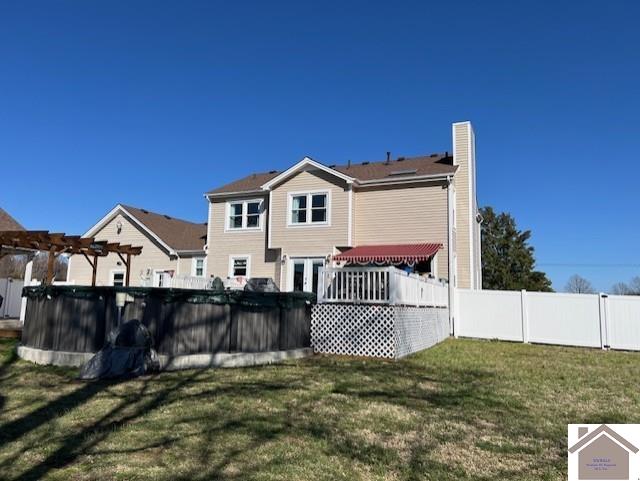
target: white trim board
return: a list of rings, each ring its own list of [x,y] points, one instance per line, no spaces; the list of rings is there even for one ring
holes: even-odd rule
[[[346,175],[336,170],[326,166],[314,160],[307,156],[304,157],[304,158],[277,176],[261,186],[262,190],[269,190],[274,186],[283,181],[287,178],[295,174],[307,166],[311,166],[319,170],[321,170],[343,180],[349,184],[352,184],[355,180],[354,178]]]

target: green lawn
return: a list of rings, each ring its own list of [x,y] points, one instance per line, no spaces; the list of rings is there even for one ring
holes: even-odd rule
[[[13,341],[0,342],[0,480],[156,479],[161,480],[220,479],[252,480],[363,479],[474,479],[566,479],[566,423],[640,422],[640,354],[453,339],[400,362],[321,357],[266,367],[169,373],[122,383],[86,383],[75,381],[76,370],[35,366],[15,358]]]

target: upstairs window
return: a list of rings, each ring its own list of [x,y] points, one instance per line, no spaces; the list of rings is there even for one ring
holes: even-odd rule
[[[261,227],[262,200],[249,200],[247,201],[227,202],[227,230],[259,230]]]
[[[290,211],[289,224],[292,225],[328,224],[329,214],[328,216],[329,200],[329,196],[328,192],[316,192],[314,193],[290,194]]]

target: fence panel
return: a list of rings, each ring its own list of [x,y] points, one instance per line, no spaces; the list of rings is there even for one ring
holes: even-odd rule
[[[613,349],[636,350],[640,350],[640,297],[632,296],[608,296],[607,301],[608,306],[607,313],[608,321],[607,325],[608,341],[609,346]]]
[[[564,345],[640,351],[640,296],[611,296],[596,294],[577,294],[456,289],[457,302],[454,323],[454,332],[457,336]]]
[[[21,295],[23,284],[22,280],[7,278],[2,278],[0,281],[0,294],[3,298],[2,304],[0,307],[0,317],[11,318],[18,318],[20,314],[21,304],[22,300]]]
[[[598,295],[526,292],[529,333],[530,342],[591,347],[601,347],[600,309]]]
[[[523,342],[523,330],[521,300],[521,291],[498,291],[457,289],[457,310],[458,314],[454,330],[456,336],[471,337],[517,341]]]

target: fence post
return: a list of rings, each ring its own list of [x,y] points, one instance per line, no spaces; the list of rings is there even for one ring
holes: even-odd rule
[[[521,311],[522,327],[523,343],[529,343],[529,328],[528,309],[526,291],[525,289],[521,289]]]
[[[459,292],[458,288],[453,288],[449,286],[448,292],[449,292],[448,302],[448,306],[450,322],[450,334],[453,334],[454,338],[458,338],[461,326],[461,317],[452,311],[455,307],[456,311],[459,304]]]
[[[608,295],[601,292],[598,296],[600,331],[601,347],[604,351],[609,348],[608,331],[608,327],[609,319],[607,306],[608,300]]]
[[[23,288],[31,285],[32,272],[33,266],[33,259],[30,259],[27,263],[25,269]],[[21,301],[20,320],[23,325],[24,324],[26,313],[27,298],[23,296]]]

